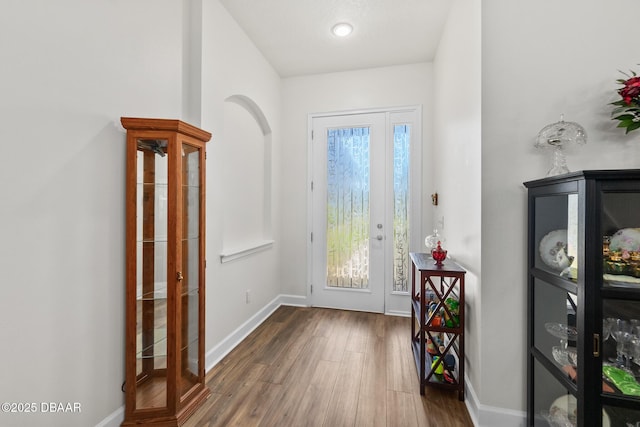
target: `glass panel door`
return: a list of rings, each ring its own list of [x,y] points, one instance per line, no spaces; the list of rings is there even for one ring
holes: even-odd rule
[[[535,210],[533,260],[533,296],[531,318],[531,341],[533,356],[533,393],[532,400],[534,419],[534,425],[576,425],[580,422],[575,415],[576,399],[578,385],[581,380],[578,376],[578,340],[577,315],[580,309],[577,286],[579,257],[578,246],[578,193],[536,197],[535,202]]]
[[[340,128],[328,130],[327,141],[327,286],[335,288],[351,288],[368,289],[369,284],[370,174],[370,128]]]
[[[336,308],[380,312],[384,311],[384,285],[386,229],[384,210],[385,202],[385,115],[378,113],[314,118],[313,167],[313,244],[312,293],[313,305]]]
[[[159,408],[167,406],[167,378],[166,374],[167,340],[167,249],[168,205],[167,140],[149,139],[137,139],[137,195],[136,213],[137,231],[137,258],[136,273],[137,279],[136,302],[137,335],[136,346],[136,368],[137,378],[136,409]]]
[[[605,407],[604,411],[615,425],[640,425],[640,413],[637,409],[640,404],[640,332],[640,219],[638,215],[640,208],[640,191],[628,191],[602,192],[602,227],[600,231],[602,246],[602,265],[603,269],[602,294],[602,338],[601,353],[603,382],[602,387],[603,396],[607,398],[620,398],[636,400],[635,408],[613,405]]]
[[[420,143],[412,144],[412,140],[420,142],[419,123],[420,114],[416,108],[384,112],[350,114],[313,118],[311,150],[312,170],[312,238],[311,293],[312,305],[327,307],[382,312],[387,309],[394,312],[406,312],[409,302],[410,275],[409,253],[411,249],[420,247],[422,239],[419,234],[410,232],[411,218],[420,218],[420,203],[410,203],[421,198],[419,168],[412,168],[411,164],[421,158]]]
[[[199,336],[199,319],[200,250],[201,244],[200,234],[201,226],[201,198],[200,169],[201,153],[198,147],[183,143],[182,148],[182,236],[182,278],[180,287],[181,319],[181,336],[180,353],[181,367],[180,371],[181,379],[180,394],[184,395],[194,386],[198,384],[198,374],[200,370],[198,364]]]
[[[393,136],[393,202],[394,206],[393,215],[393,292],[409,292],[409,242],[410,194],[409,179],[411,128],[410,124],[394,125]]]

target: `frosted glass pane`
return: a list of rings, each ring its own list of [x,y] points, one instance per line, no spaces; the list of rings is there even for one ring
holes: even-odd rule
[[[394,130],[393,184],[394,190],[393,252],[393,290],[397,292],[408,292],[409,252],[409,161],[411,129],[409,125],[395,125]]]
[[[327,139],[327,285],[331,287],[350,288],[369,288],[369,234],[370,212],[369,202],[370,198],[370,143],[369,128],[329,129]]]

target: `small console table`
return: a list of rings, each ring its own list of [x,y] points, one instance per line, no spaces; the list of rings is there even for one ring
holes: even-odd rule
[[[420,382],[420,393],[424,396],[426,385],[457,390],[459,400],[463,402],[465,389],[464,378],[464,284],[466,271],[457,264],[447,259],[439,267],[428,253],[410,253],[412,264],[412,290],[411,295],[412,317],[412,348]]]

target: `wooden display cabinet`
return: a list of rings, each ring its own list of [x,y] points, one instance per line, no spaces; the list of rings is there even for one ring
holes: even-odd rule
[[[127,131],[126,166],[126,281],[125,418],[122,425],[180,426],[210,394],[204,383],[205,257],[205,145],[211,134],[179,120],[131,118],[123,117],[120,122]]]
[[[437,265],[429,255],[424,253],[410,253],[412,264],[412,289],[411,296],[412,318],[412,348],[420,382],[420,394],[425,395],[425,386],[434,386],[457,391],[459,400],[463,401],[465,388],[464,377],[464,287],[466,271],[451,260],[445,260],[442,265]]]

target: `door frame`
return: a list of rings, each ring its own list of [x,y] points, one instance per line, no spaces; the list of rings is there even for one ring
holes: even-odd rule
[[[312,298],[313,246],[312,241],[313,217],[313,195],[312,190],[313,168],[313,157],[312,138],[313,122],[315,118],[377,113],[386,113],[386,117],[388,137],[393,135],[393,125],[403,122],[389,119],[392,114],[413,114],[415,122],[412,126],[410,178],[410,195],[411,199],[410,218],[410,252],[417,252],[422,250],[423,223],[422,217],[423,155],[423,138],[422,134],[423,120],[422,105],[410,105],[400,107],[378,108],[337,111],[322,113],[308,113],[307,134],[307,265],[306,290],[306,300],[311,306]],[[411,283],[407,292],[396,292],[392,290],[393,285],[389,279],[393,277],[393,272],[389,269],[385,269],[384,300],[384,314],[410,316],[410,302],[409,298]],[[393,180],[387,178],[385,192],[393,191]],[[392,250],[392,245],[388,245],[391,249],[387,249],[384,259]],[[387,211],[393,207],[385,206]]]

